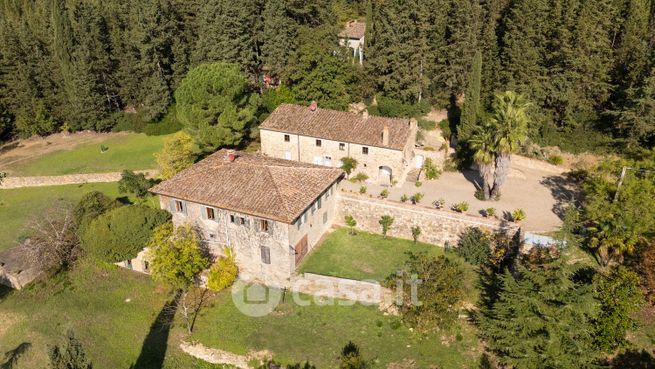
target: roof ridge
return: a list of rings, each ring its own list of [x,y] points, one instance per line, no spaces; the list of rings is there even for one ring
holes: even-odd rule
[[[285,209],[287,213],[290,213],[291,211],[288,207],[285,200],[284,196],[282,194],[278,184],[276,178],[271,171],[271,168],[267,166],[266,171],[270,177],[274,187],[275,187],[275,192],[277,195],[282,201],[280,201],[281,205]]]

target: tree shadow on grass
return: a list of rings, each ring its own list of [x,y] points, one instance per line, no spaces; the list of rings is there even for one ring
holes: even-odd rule
[[[540,184],[546,187],[550,190],[552,195],[555,200],[555,203],[552,208],[553,213],[563,220],[565,216],[566,210],[569,204],[577,204],[579,197],[579,192],[575,188],[575,183],[572,179],[562,176],[555,175],[551,176],[545,177],[540,181]]]
[[[2,284],[0,284],[0,301],[4,299],[4,298],[8,296],[12,293],[13,289],[9,287]]]
[[[27,352],[31,348],[32,344],[28,342],[23,342],[14,349],[9,351],[5,353],[4,362],[0,364],[0,369],[10,369],[15,368],[18,361],[23,355],[27,353]]]
[[[650,369],[655,368],[655,359],[652,354],[644,350],[627,350],[627,351],[618,355],[610,361],[611,368],[616,369]]]
[[[135,363],[131,367],[131,369],[159,369],[163,367],[167,349],[169,333],[178,307],[179,300],[182,293],[178,291],[172,300],[167,302],[162,308],[156,318],[151,325],[150,330],[143,342],[140,354]]]

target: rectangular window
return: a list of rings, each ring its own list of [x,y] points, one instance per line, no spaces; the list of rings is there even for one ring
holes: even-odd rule
[[[260,231],[264,232],[268,232],[269,230],[269,222],[266,220],[260,220],[259,222]]]
[[[367,155],[369,152],[369,148],[367,147],[362,147],[362,154]]]
[[[321,197],[319,197],[316,202],[317,206],[317,209],[321,209],[322,203]]]
[[[341,151],[345,151],[345,143],[339,143],[339,150]]]
[[[306,223],[308,219],[308,215],[307,212],[305,212],[302,217],[303,221],[303,223]]]
[[[205,218],[209,220],[216,220],[216,218],[215,209],[210,207],[205,207]]]
[[[147,261],[143,261],[143,265],[142,267],[144,272],[149,272],[149,262]]]
[[[290,135],[286,134],[284,136],[284,141],[286,142],[290,142]]]
[[[315,143],[317,147],[321,147],[322,145],[322,140],[318,139],[316,139]]]
[[[328,215],[326,211],[324,214],[323,212],[323,224],[326,224],[328,220]]]
[[[184,205],[182,201],[176,200],[175,201],[175,208],[176,212],[180,213],[184,212]]]
[[[262,263],[267,264],[271,264],[270,253],[270,248],[266,246],[261,246],[260,249],[261,259]]]

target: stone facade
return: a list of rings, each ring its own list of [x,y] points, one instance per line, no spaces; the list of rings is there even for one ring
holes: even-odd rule
[[[229,210],[210,207],[200,204],[172,198],[160,195],[160,207],[172,212],[172,217],[174,225],[190,224],[198,230],[207,249],[214,256],[222,255],[225,246],[233,248],[239,270],[239,277],[244,280],[263,283],[267,285],[283,287],[288,286],[291,278],[295,273],[297,262],[316,245],[320,238],[333,223],[336,212],[336,182],[317,198],[292,225],[281,222],[257,217]],[[208,208],[213,209],[213,219],[207,216]],[[296,252],[302,252],[297,257]],[[181,208],[177,203],[181,203]]]
[[[357,221],[357,228],[372,233],[381,233],[380,216],[389,215],[395,219],[387,235],[412,240],[411,227],[418,225],[421,229],[420,241],[441,246],[446,244],[455,245],[459,239],[459,235],[466,229],[470,227],[480,227],[495,231],[505,229],[512,234],[516,232],[517,227],[500,221],[493,221],[463,214],[415,205],[411,205],[384,200],[369,198],[340,192],[338,198],[338,211],[336,223],[344,226],[344,215],[352,215]]]
[[[342,157],[351,157],[357,160],[358,164],[354,174],[362,172],[368,176],[370,182],[388,184],[392,179],[402,185],[406,172],[413,160],[416,127],[413,122],[413,127],[411,137],[402,150],[397,150],[386,147],[382,147],[337,141],[263,129],[260,130],[262,154],[272,157],[334,167],[340,167]],[[320,140],[320,146],[316,142]]]

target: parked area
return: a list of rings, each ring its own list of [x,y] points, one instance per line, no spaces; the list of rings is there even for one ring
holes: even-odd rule
[[[462,172],[443,172],[439,178],[432,181],[421,179],[421,186],[417,187],[415,181],[410,178],[400,187],[387,187],[366,183],[366,193],[376,198],[385,187],[389,190],[389,200],[399,201],[403,195],[410,197],[416,193],[424,194],[421,204],[430,207],[436,200],[441,199],[445,200],[445,207],[449,208],[454,204],[465,201],[470,205],[467,214],[482,216],[484,210],[491,207],[495,208],[498,217],[508,216],[511,212],[518,208],[523,209],[528,217],[522,222],[523,230],[531,232],[549,232],[555,230],[561,223],[564,208],[576,198],[573,187],[561,173],[535,168],[530,168],[520,163],[515,162],[506,183],[503,188],[501,198],[496,201],[486,201],[478,200],[475,196],[477,185],[480,181],[477,172],[473,170],[466,170]],[[362,184],[344,181],[343,186],[347,191],[359,192]]]

